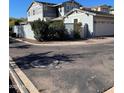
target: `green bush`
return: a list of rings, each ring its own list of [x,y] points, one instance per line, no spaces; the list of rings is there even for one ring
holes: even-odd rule
[[[76,39],[80,39],[81,37],[80,38],[80,33],[76,31],[74,31],[74,38]]]
[[[38,41],[49,40],[63,40],[67,38],[68,37],[67,34],[67,30],[66,32],[65,27],[63,21],[57,21],[51,22],[47,22],[39,20],[35,20],[37,21],[31,22],[31,23],[32,30],[34,31],[34,35],[36,36],[34,36]]]
[[[16,37],[16,33],[13,32],[12,26],[9,26],[9,36],[14,37]]]
[[[74,34],[74,38],[77,39],[81,39],[80,33],[82,29],[81,26],[83,25],[79,22],[80,23],[75,24]]]
[[[63,22],[64,21],[54,21],[50,23],[49,27],[49,31],[52,31],[54,34],[54,39],[61,40],[66,40],[68,38],[68,34],[65,28],[65,26]]]
[[[20,25],[20,21],[21,23],[22,21],[18,19],[18,20],[15,21],[14,25]]]
[[[33,29],[34,33],[35,37],[34,35],[35,39],[37,39],[39,41],[45,40],[47,38],[48,28],[48,23],[40,20],[35,20],[37,21],[31,22],[32,31]]]

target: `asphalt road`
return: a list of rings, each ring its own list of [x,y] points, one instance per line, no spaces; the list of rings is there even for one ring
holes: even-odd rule
[[[35,46],[15,41],[10,41],[10,55],[14,60],[17,64],[33,83],[38,89],[41,93],[101,93],[110,88],[114,85],[114,46],[113,42],[109,43],[101,44],[90,45],[86,45],[82,46],[83,45],[63,46]]]

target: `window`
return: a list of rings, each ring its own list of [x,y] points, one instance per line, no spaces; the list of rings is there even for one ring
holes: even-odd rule
[[[71,9],[70,8],[70,6],[67,6],[67,10]]]
[[[74,19],[74,23],[78,23],[78,19]]]
[[[33,10],[33,15],[35,15],[35,10]]]
[[[30,12],[28,12],[28,16],[30,16]]]

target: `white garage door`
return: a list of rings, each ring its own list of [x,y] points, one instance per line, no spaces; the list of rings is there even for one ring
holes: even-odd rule
[[[94,21],[94,30],[95,36],[110,36],[114,35],[114,20],[110,20],[103,18],[105,19],[98,19]]]

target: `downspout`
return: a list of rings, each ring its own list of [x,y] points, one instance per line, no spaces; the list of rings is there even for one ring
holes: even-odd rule
[[[94,21],[95,17],[93,14],[93,37],[95,37],[95,19]]]

